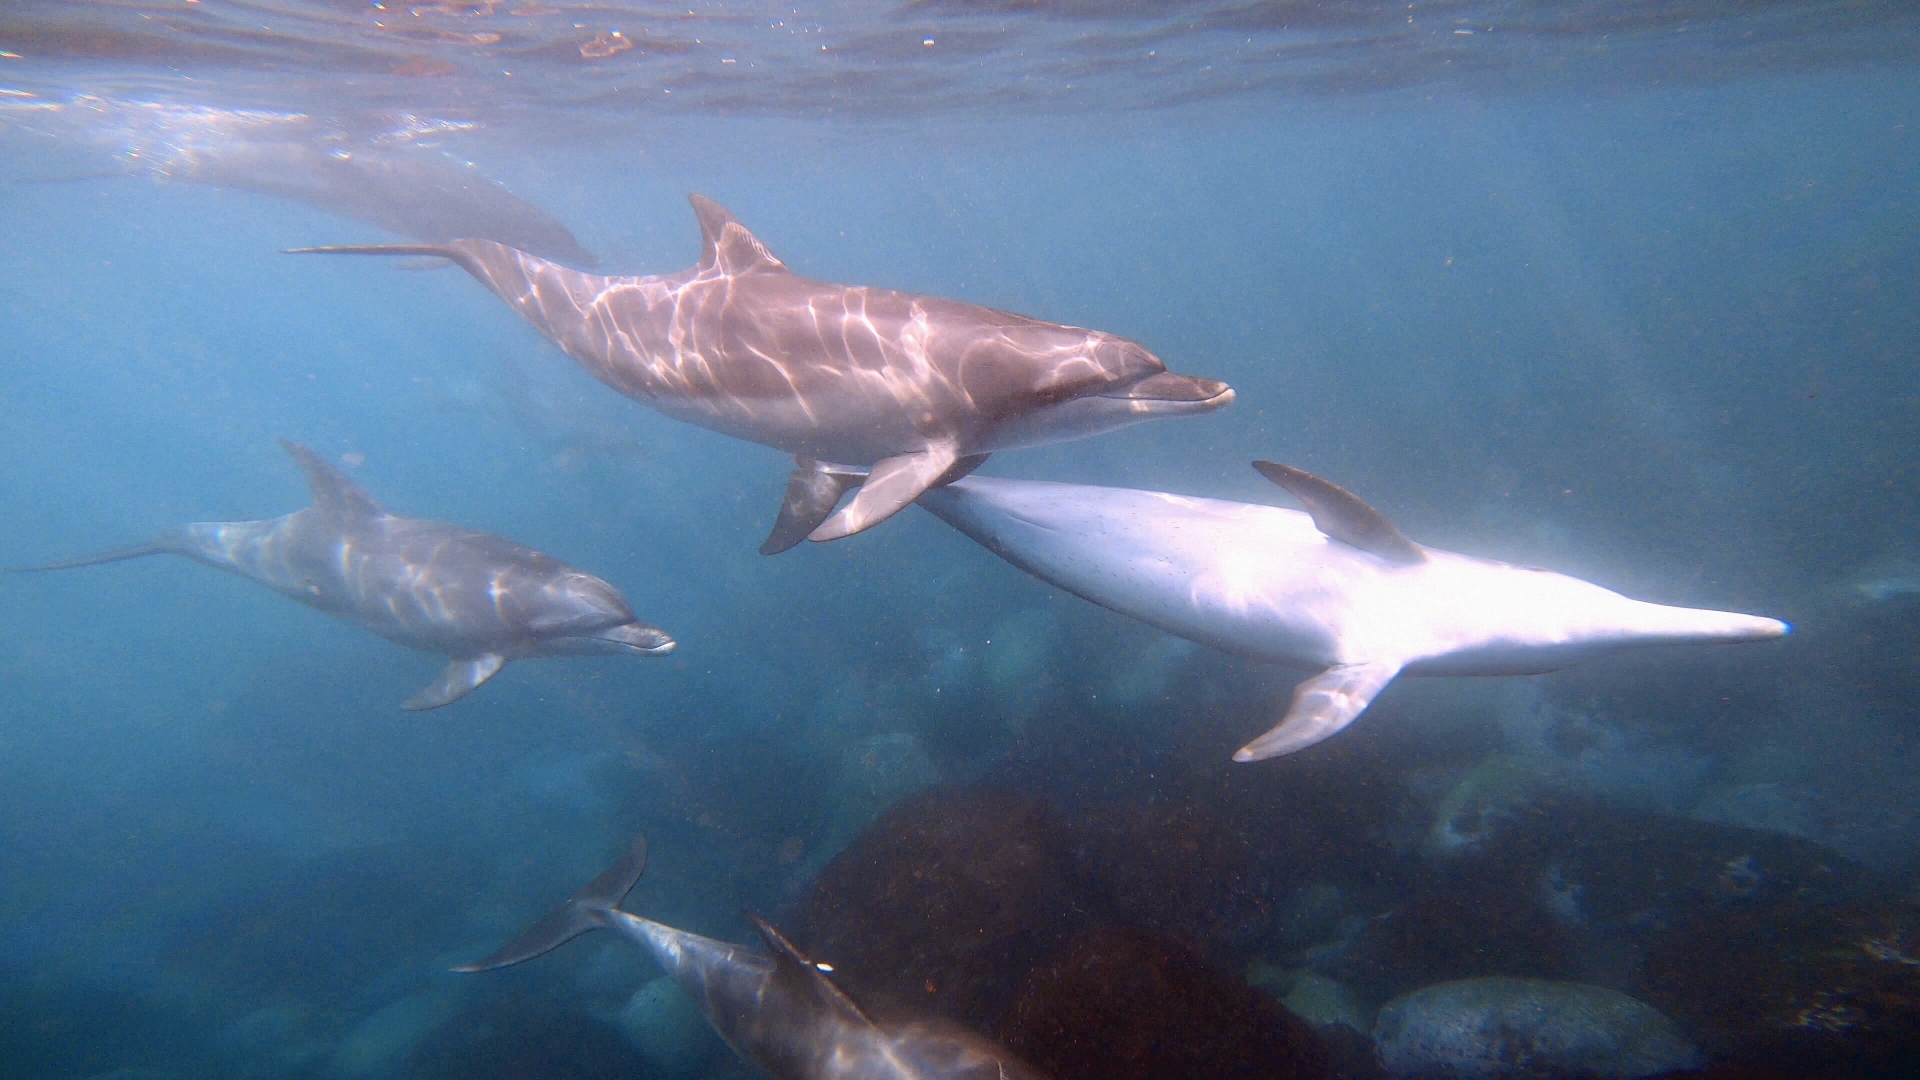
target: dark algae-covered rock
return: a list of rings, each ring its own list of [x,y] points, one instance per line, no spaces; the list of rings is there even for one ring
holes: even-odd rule
[[[1644,994],[1693,1029],[1714,1056],[1731,1062],[1792,1069],[1794,1075],[1824,1077],[1910,1077],[1920,1060],[1920,904],[1909,902],[1859,902],[1832,907],[1791,902],[1723,912],[1677,929],[1647,955]]]
[[[1046,802],[990,791],[935,788],[909,798],[889,810],[829,863],[812,885],[791,923],[791,936],[820,957],[830,957],[845,991],[871,1009],[884,1011],[890,1006],[945,1017],[977,1030],[989,1031],[1031,967],[1085,923],[1084,905],[1072,891],[1066,835]]]
[[[1060,1080],[1162,1080],[1175,1077],[1215,1080],[1283,1080],[1326,1077],[1329,1071],[1328,1053],[1313,1030],[1264,995],[1216,971],[1192,949],[1172,939],[1132,928],[1092,930],[1031,973],[999,1032],[1003,1042]]]
[[[1704,1059],[1673,1022],[1651,1007],[1617,991],[1578,983],[1506,978],[1484,978],[1437,984],[1397,998],[1382,1008],[1373,1032],[1380,1060],[1395,1076],[1446,1078],[1450,1080],[1530,1080],[1534,1078],[1637,1078],[1699,1067]]]

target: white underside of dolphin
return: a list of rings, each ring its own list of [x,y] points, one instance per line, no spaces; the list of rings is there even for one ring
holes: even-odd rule
[[[1291,753],[1329,738],[1353,721],[1396,675],[1502,675],[1546,673],[1604,652],[1644,645],[1765,640],[1787,634],[1788,624],[1769,618],[1640,602],[1574,577],[1415,545],[1362,500],[1328,482],[1287,466],[1256,461],[1256,469],[1300,498],[1311,512],[1138,490],[971,477],[922,494],[921,505],[1024,571],[1092,602],[1194,641],[1238,654],[1320,672],[1300,684],[1281,723],[1234,754],[1243,763]]]

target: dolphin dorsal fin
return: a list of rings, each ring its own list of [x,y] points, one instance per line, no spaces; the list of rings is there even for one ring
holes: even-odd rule
[[[844,1020],[868,1025],[872,1023],[863,1010],[832,982],[819,965],[809,959],[776,929],[760,917],[749,913],[748,917],[759,932],[775,962],[774,981],[782,985],[784,989]]]
[[[314,507],[329,519],[353,521],[382,516],[385,512],[368,494],[337,468],[304,446],[283,438],[281,444],[303,469],[311,490]]]
[[[1326,536],[1399,565],[1414,565],[1425,561],[1427,556],[1422,548],[1408,539],[1383,515],[1357,496],[1330,482],[1299,469],[1273,462],[1256,460],[1252,466],[1264,477],[1287,490],[1304,505],[1318,529]]]
[[[697,216],[702,232],[703,248],[699,271],[717,270],[730,278],[759,273],[790,273],[786,266],[742,224],[720,205],[702,195],[692,194],[689,198]]]

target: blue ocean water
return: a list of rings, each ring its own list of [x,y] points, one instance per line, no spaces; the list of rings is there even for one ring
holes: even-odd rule
[[[272,518],[309,501],[278,437],[313,446],[393,511],[496,532],[604,577],[680,644],[668,658],[529,660],[439,712],[399,710],[442,663],[176,557],[0,579],[0,1076],[745,1075],[729,1054],[688,1036],[668,1061],[622,1010],[657,970],[598,938],[500,977],[445,974],[528,924],[644,831],[654,853],[628,909],[726,941],[753,941],[745,909],[792,927],[874,998],[896,973],[940,970],[920,1003],[1046,1059],[1032,1009],[1084,1004],[1040,978],[1087,933],[1148,933],[1316,1023],[1313,1001],[1344,1002],[1329,1070],[1388,1069],[1364,1038],[1380,1005],[1418,987],[1485,975],[1599,984],[1652,1003],[1723,1071],[1783,1059],[1801,1075],[1894,1075],[1916,1044],[1919,692],[1920,134],[1912,17],[1895,7],[1778,4],[1677,15],[1595,3],[1533,10],[1505,44],[1502,5],[1457,6],[1418,40],[1383,6],[1184,4],[1177,13],[1063,4],[534,10],[500,5],[183,5],[84,18],[48,4],[0,15],[0,564],[33,565],[136,542],[183,522]],[[1796,624],[1784,643],[1635,653],[1536,678],[1400,681],[1337,739],[1287,759],[1235,766],[1231,753],[1275,722],[1299,673],[1191,645],[1037,582],[917,509],[850,539],[758,556],[790,466],[779,452],[671,421],[602,387],[458,269],[280,252],[402,238],[266,184],[196,182],[135,106],[320,116],[355,133],[427,121],[421,153],[452,154],[560,222],[614,274],[683,270],[701,251],[689,192],[718,199],[798,273],[970,301],[1133,338],[1179,371],[1231,382],[1226,410],[993,457],[983,473],[1283,503],[1247,461],[1284,460],[1354,490],[1424,544],[1563,571],[1658,602],[1764,613]],[[913,821],[950,818],[979,829],[926,856],[949,874],[1031,831],[1035,805],[1062,839],[1058,861],[982,876],[1014,948],[984,967],[940,959],[973,915],[911,904]],[[386,7],[416,29],[386,53],[354,42]],[[1733,971],[1743,1016],[1703,972]],[[1302,1075],[1273,1064],[1191,1075]]]

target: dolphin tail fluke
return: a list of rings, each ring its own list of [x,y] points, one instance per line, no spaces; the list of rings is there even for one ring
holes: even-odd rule
[[[1279,725],[1237,751],[1232,758],[1237,762],[1251,762],[1292,753],[1329,738],[1347,726],[1365,710],[1374,698],[1402,670],[1399,662],[1378,662],[1334,666],[1297,685],[1288,711]]]
[[[517,964],[544,954],[581,935],[606,926],[615,910],[642,875],[647,861],[647,842],[643,834],[636,837],[621,858],[526,931],[482,960],[452,968],[455,972],[471,973],[492,970]]]
[[[475,657],[457,658],[450,662],[434,682],[404,702],[401,707],[410,711],[423,711],[445,706],[464,697],[493,676],[506,664],[508,658],[498,653],[488,653]]]
[[[923,451],[886,458],[876,464],[851,502],[809,533],[808,539],[818,542],[831,541],[855,534],[880,523],[910,504],[928,489],[943,479],[961,460],[954,445],[935,444]]]
[[[19,567],[0,567],[0,572],[11,573],[24,573],[61,570],[91,566],[121,561],[158,554],[177,553],[177,548],[163,543],[154,542],[128,546],[87,556],[47,564]]]
[[[833,512],[846,491],[859,485],[866,477],[866,471],[805,458],[796,458],[796,467],[791,474],[785,496],[773,529],[758,551],[763,555],[773,555],[786,551],[801,542]]]

